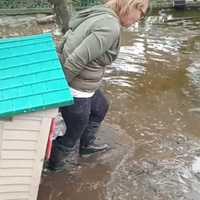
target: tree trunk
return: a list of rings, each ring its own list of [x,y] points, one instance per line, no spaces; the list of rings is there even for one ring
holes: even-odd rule
[[[67,3],[68,5],[68,0],[49,0],[49,1],[54,7],[54,13],[55,11],[57,18],[56,16],[57,23],[61,26],[61,30],[64,34],[68,29],[69,17],[69,13]]]

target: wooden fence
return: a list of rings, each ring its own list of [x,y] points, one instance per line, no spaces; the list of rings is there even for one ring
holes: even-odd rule
[[[11,14],[15,15],[18,14],[26,14],[43,13],[52,13],[52,8],[48,0],[11,0],[0,0],[0,15]]]
[[[24,14],[45,13],[53,13],[52,5],[48,2],[54,0],[0,0],[0,15],[9,15]],[[165,8],[171,8],[175,7],[175,3],[179,1],[185,1],[185,6],[188,7],[200,7],[200,0],[151,0],[151,6],[154,10],[154,8],[158,9]],[[105,0],[66,0],[69,8],[72,7],[76,9],[77,10],[102,3]]]
[[[183,4],[183,0],[151,0],[151,5],[153,9],[171,8],[173,8],[177,6],[175,5],[180,5],[181,7],[195,7],[200,8],[200,0],[185,0],[185,6]]]

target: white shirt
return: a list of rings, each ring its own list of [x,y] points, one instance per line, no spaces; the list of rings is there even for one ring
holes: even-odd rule
[[[79,98],[88,98],[93,96],[94,94],[94,92],[88,92],[80,91],[70,87],[71,92],[74,97]]]

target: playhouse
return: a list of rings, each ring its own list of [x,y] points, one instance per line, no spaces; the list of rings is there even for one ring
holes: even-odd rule
[[[56,51],[55,45],[51,33],[36,35],[10,38],[0,40],[0,127],[0,200],[36,200],[39,186],[42,168],[52,119],[57,115],[57,107],[72,104],[73,100],[60,63]]]

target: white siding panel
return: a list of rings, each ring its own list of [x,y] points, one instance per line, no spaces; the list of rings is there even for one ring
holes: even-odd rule
[[[36,152],[34,151],[9,151],[3,150],[5,151],[2,151],[1,155],[2,159],[31,159],[35,158]]]
[[[50,126],[51,122],[51,118],[56,116],[57,112],[57,109],[53,109],[51,110],[19,115],[13,118],[12,121],[0,121],[0,200],[36,200],[40,181],[41,174],[46,147]]]
[[[26,176],[32,176],[32,169],[0,169],[0,180],[2,176],[3,177],[10,177],[14,176],[12,177],[23,176],[21,177]]]
[[[0,193],[0,200],[28,200],[32,199],[30,198],[30,194],[27,192],[16,192],[18,193],[14,192],[10,192],[12,193]]]
[[[36,141],[38,138],[39,131],[33,131],[29,130],[25,131],[21,130],[5,130],[3,134],[3,139],[6,140],[25,140]]]
[[[35,150],[36,148],[37,143],[33,141],[6,141],[4,140],[2,144],[2,150]]]
[[[0,165],[0,169],[3,168],[32,168],[33,166],[33,164],[34,160],[1,160]]]
[[[17,192],[26,192],[30,191],[30,185],[8,185],[10,186],[4,185],[0,185],[0,193],[14,192],[12,191]]]
[[[46,148],[49,132],[51,122],[51,118],[43,118],[41,127],[40,132],[40,140],[38,140],[38,147],[39,151],[37,151],[37,158],[34,163],[33,178],[32,186],[31,195],[33,198],[33,199],[37,199],[37,197],[39,185],[38,183],[40,182],[41,175],[43,163],[44,158],[45,154]]]
[[[0,185],[6,185],[8,188],[10,184],[11,185],[16,184],[16,185],[21,184],[30,184],[31,182],[31,177],[0,177]]]
[[[58,113],[58,109],[57,108],[55,109],[49,109],[45,111],[45,117],[50,118],[51,118],[55,117]]]
[[[4,129],[6,130],[10,129],[9,130],[11,129],[12,130],[38,130],[38,131],[40,130],[41,122],[40,120],[19,120],[16,118],[15,120],[15,118],[11,121],[4,122]]]
[[[36,119],[41,118],[51,118],[56,116],[58,112],[58,109],[56,108],[52,108],[54,109],[50,109],[41,111],[26,113],[28,114],[19,115],[17,118],[21,119],[25,119],[30,118],[28,119],[33,119],[38,118]]]
[[[1,156],[2,146],[3,136],[3,132],[4,122],[0,120],[0,164],[1,162]]]

